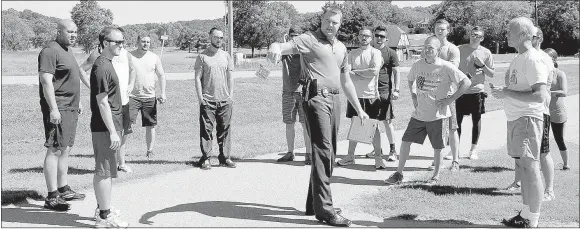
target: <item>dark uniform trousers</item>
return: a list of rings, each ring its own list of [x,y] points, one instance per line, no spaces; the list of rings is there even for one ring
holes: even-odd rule
[[[200,116],[199,120],[200,126],[200,143],[202,155],[199,162],[201,164],[208,158],[212,149],[213,141],[212,133],[214,129],[214,124],[217,128],[216,129],[217,140],[219,147],[219,154],[218,158],[220,162],[224,162],[225,160],[230,158],[230,136],[231,132],[230,125],[233,107],[233,102],[228,100],[219,102],[207,101],[207,105],[200,105]]]
[[[316,216],[327,219],[335,215],[330,186],[330,179],[332,175],[337,147],[337,141],[338,129],[340,122],[340,99],[339,94],[317,94],[302,102],[306,119],[306,126],[311,139],[312,151],[312,161],[310,181],[306,203],[306,212],[314,212]]]

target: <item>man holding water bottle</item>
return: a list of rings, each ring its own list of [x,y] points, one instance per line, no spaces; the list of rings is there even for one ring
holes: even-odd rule
[[[325,8],[322,16],[320,29],[300,35],[285,43],[274,43],[270,45],[268,52],[268,59],[276,64],[283,54],[300,54],[303,62],[301,66],[304,72],[301,81],[303,85],[303,95],[304,99],[303,106],[306,118],[306,126],[311,137],[312,153],[312,165],[310,181],[306,204],[306,215],[315,215],[316,219],[332,226],[350,226],[351,221],[341,216],[341,210],[333,207],[333,203],[330,184],[337,147],[337,138],[340,119],[340,100],[339,91],[341,86],[347,98],[364,122],[368,117],[358,101],[354,86],[348,74],[350,70],[347,61],[347,50],[344,44],[337,39],[336,35],[341,24],[342,12],[336,3]]]

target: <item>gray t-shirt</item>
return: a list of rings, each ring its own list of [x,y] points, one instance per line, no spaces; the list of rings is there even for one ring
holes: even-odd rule
[[[205,49],[197,58],[194,69],[195,71],[202,70],[201,82],[203,98],[209,101],[226,101],[230,99],[229,89],[227,79],[227,71],[233,71],[234,67],[232,58],[230,57],[228,53],[220,49],[215,52],[209,49]]]

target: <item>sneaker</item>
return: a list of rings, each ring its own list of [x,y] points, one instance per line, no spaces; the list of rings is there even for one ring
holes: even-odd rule
[[[471,152],[473,153],[470,153],[469,159],[471,160],[475,160],[479,159],[478,154],[475,152]]]
[[[106,219],[102,219],[100,216],[96,218],[95,225],[98,228],[102,227],[109,228],[127,228],[129,225],[129,223],[121,221],[119,218],[119,216],[114,214],[109,214]]]
[[[146,155],[147,159],[149,159],[153,157],[154,157],[155,154],[154,154],[152,150],[149,150],[147,151],[145,157]]]
[[[403,174],[399,173],[400,172],[396,172],[392,174],[388,179],[383,182],[388,185],[393,185],[400,184],[403,180]]]
[[[209,159],[206,159],[200,166],[201,169],[203,170],[207,170],[211,169],[211,164]]]
[[[278,159],[277,162],[284,162],[293,161],[295,157],[295,156],[293,152],[287,152],[284,156]]]
[[[63,199],[59,196],[58,196],[54,198],[46,198],[45,201],[44,208],[57,211],[68,211],[70,208],[70,204],[68,203]]]
[[[224,161],[220,162],[220,164],[219,165],[223,167],[234,168],[236,168],[236,163],[234,163],[231,159],[227,159]]]
[[[350,165],[354,165],[355,163],[355,159],[350,157],[351,156],[348,156],[344,158],[337,162],[338,165],[343,166]]]
[[[451,155],[447,155],[442,158],[445,160],[452,160],[453,158],[453,156]]]
[[[60,197],[66,201],[83,200],[85,200],[84,199],[86,195],[84,194],[78,193],[70,189],[67,190],[59,194]]]
[[[117,168],[118,171],[120,171],[128,173],[132,173],[133,171],[128,165],[124,164],[123,165],[119,165]]]
[[[311,165],[312,163],[311,158],[311,154],[307,154],[309,153],[305,154],[305,162],[304,160],[305,165]]]
[[[517,183],[513,183],[511,184],[507,187],[501,190],[513,192],[514,191],[518,191],[521,187],[521,185]]]
[[[544,193],[543,200],[544,201],[551,201],[555,199],[555,193],[552,191],[547,191]]]
[[[520,211],[517,216],[511,218],[507,220],[505,219],[503,219],[501,223],[508,227],[524,228],[528,228],[532,225],[530,225],[530,220],[526,219],[521,216],[521,211]]]
[[[374,158],[375,156],[375,155],[374,151],[371,152],[366,154],[365,157],[368,158]]]
[[[567,165],[560,164],[562,168],[561,170],[565,171],[569,171],[570,169],[571,168]]]
[[[430,179],[426,181],[426,185],[434,185],[438,183],[439,181],[439,177],[434,177],[430,178]]]
[[[378,170],[386,169],[387,167],[384,163],[382,158],[378,157],[380,158],[376,158],[375,161],[375,168]]]
[[[432,164],[428,167],[428,171],[429,170],[431,171],[435,169],[435,164],[433,161]]]
[[[459,171],[459,163],[457,161],[453,161],[450,168],[450,171]]]
[[[110,206],[110,214],[114,214],[118,216],[122,215],[121,214],[120,210],[115,208],[114,206]],[[98,209],[98,206],[95,210],[95,214],[94,215],[96,221],[98,217],[99,219],[100,217],[100,209]]]
[[[394,149],[390,149],[392,150],[390,151],[388,156],[387,161],[394,161],[398,160],[398,156],[396,151]]]

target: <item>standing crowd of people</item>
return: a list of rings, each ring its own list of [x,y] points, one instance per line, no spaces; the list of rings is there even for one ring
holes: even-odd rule
[[[331,6],[324,9],[319,30],[302,33],[292,27],[288,33],[288,41],[270,44],[267,58],[274,63],[282,62],[282,120],[286,126],[287,153],[277,162],[294,161],[295,122],[301,122],[306,148],[305,164],[312,165],[306,204],[306,215],[313,215],[318,220],[332,226],[350,226],[351,221],[341,215],[342,209],[334,207],[330,185],[334,167],[355,164],[356,141],[349,141],[348,156],[336,162],[338,130],[341,112],[339,93],[345,93],[348,103],[345,114],[352,122],[374,118],[384,123],[390,148],[386,161],[398,161],[398,169],[385,180],[386,185],[400,184],[404,180],[403,172],[413,143],[422,144],[428,136],[434,151],[433,176],[426,182],[431,185],[439,182],[442,159],[452,159],[450,170],[459,171],[459,142],[464,115],[470,115],[473,123],[469,159],[476,160],[479,156],[477,148],[487,95],[484,89],[486,79],[495,75],[493,56],[489,50],[480,45],[484,38],[484,29],[478,26],[469,31],[470,42],[457,47],[446,39],[451,27],[444,19],[435,21],[434,34],[425,40],[421,58],[413,64],[407,76],[408,86],[415,109],[404,133],[399,152],[395,149],[393,101],[399,99],[400,86],[399,61],[396,52],[387,46],[388,31],[385,27],[361,28],[358,33],[359,48],[349,52],[344,44],[335,37],[343,21],[340,8]],[[79,67],[70,49],[76,40],[77,26],[70,20],[61,20],[57,27],[57,37],[41,51],[38,58],[40,104],[44,123],[47,150],[43,169],[48,192],[44,208],[65,212],[71,208],[67,201],[84,199],[85,195],[72,190],[67,181],[68,156],[74,143],[80,106],[80,82],[90,89],[91,129],[95,163],[93,183],[97,204],[94,217],[97,227],[128,227],[128,223],[120,220],[120,210],[111,206],[112,178],[118,177],[118,171],[133,172],[125,160],[126,142],[139,113],[146,132],[146,157],[153,157],[157,119],[157,104],[167,102],[165,74],[159,56],[150,51],[151,35],[141,33],[137,38],[137,49],[131,52],[124,49],[123,29],[111,26],[104,28],[99,35],[99,45]],[[552,49],[540,50],[543,34],[530,19],[519,16],[508,23],[508,45],[519,51],[506,73],[504,86],[489,85],[492,96],[503,101],[507,120],[507,152],[515,161],[515,180],[506,190],[520,189],[524,205],[519,215],[502,221],[505,225],[516,227],[537,227],[542,201],[554,200],[554,165],[548,148],[550,126],[564,162],[563,170],[569,170],[567,149],[563,139],[566,110],[562,99],[567,93],[566,75],[557,67],[557,53]],[[212,150],[214,125],[219,148],[219,166],[235,168],[236,164],[231,158],[231,121],[234,102],[233,58],[221,49],[224,36],[219,28],[209,30],[211,45],[197,57],[194,69],[196,94],[199,102],[200,146],[202,154],[199,163],[201,169],[210,170],[209,156]],[[377,128],[372,144],[375,150],[365,156],[375,159],[375,169],[386,169],[380,133]],[[442,151],[448,145],[451,155],[443,156]],[[156,81],[160,81],[160,94],[156,87]]]

